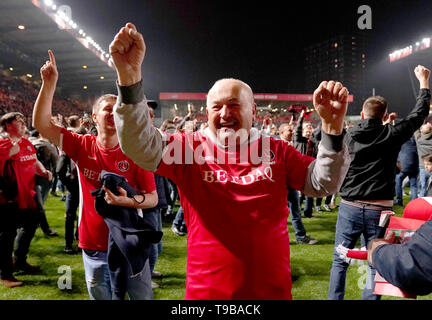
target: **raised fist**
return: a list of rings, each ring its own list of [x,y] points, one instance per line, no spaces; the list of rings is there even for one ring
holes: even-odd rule
[[[135,26],[131,23],[127,23],[126,26],[121,29],[114,38],[109,47],[109,51],[111,55],[114,64],[116,68],[119,82],[120,85],[125,86],[133,85],[141,80],[141,66],[145,55],[146,47],[142,34],[137,31]]]
[[[414,72],[416,76],[419,81],[424,80],[429,80],[430,70],[421,65],[418,65],[414,70]]]
[[[345,113],[346,114],[348,102],[348,90],[340,82],[330,81],[323,81],[314,92],[313,97],[313,103],[316,110],[322,121],[322,128],[326,133],[338,135],[342,133]]]

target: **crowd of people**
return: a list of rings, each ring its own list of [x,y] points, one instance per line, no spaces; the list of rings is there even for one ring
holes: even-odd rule
[[[4,114],[8,112],[21,112],[25,117],[26,123],[29,128],[31,125],[31,118],[34,102],[38,94],[38,87],[34,82],[26,81],[3,72],[0,81],[0,113]],[[53,104],[53,114],[67,116],[78,113],[83,114],[87,109],[87,105],[82,102],[72,98],[59,96],[54,99]]]
[[[375,267],[385,269],[383,245],[394,246],[386,241],[376,242],[382,232],[378,226],[381,212],[403,204],[403,183],[410,183],[410,199],[432,195],[432,126],[427,120],[430,105],[429,70],[421,65],[413,70],[421,86],[415,107],[403,119],[389,113],[386,100],[376,95],[364,101],[360,120],[356,123],[344,121],[348,105],[348,90],[341,82],[323,81],[314,92],[313,104],[320,121],[315,124],[305,118],[306,109],[277,127],[267,116],[261,124],[256,121],[256,107],[250,85],[236,79],[222,79],[215,82],[207,94],[207,122],[198,122],[193,108],[185,117],[164,120],[160,128],[154,127],[154,111],[159,105],[145,98],[141,75],[141,66],[145,52],[144,38],[130,22],[114,37],[110,50],[118,77],[118,95],[106,94],[95,100],[90,116],[73,100],[55,98],[58,70],[53,52],[49,51],[49,60],[41,68],[42,86],[39,90],[11,78],[2,79],[0,90],[1,117],[0,162],[0,210],[5,213],[0,229],[0,282],[7,287],[23,286],[23,282],[14,277],[14,271],[35,272],[40,268],[27,263],[27,255],[36,229],[39,225],[46,236],[58,236],[50,227],[45,214],[44,203],[50,191],[61,190],[65,203],[65,254],[82,254],[89,297],[96,300],[125,299],[152,299],[157,284],[151,280],[162,275],[156,270],[157,261],[162,252],[162,219],[170,219],[172,232],[178,236],[188,235],[186,299],[291,299],[290,253],[287,220],[290,216],[297,244],[314,245],[320,241],[307,234],[302,219],[314,219],[314,212],[337,209],[336,198],[340,197],[335,236],[335,246],[328,293],[328,299],[344,299],[345,275],[349,264],[340,258],[336,248],[339,244],[352,249],[360,238],[363,245],[377,251],[369,260],[368,281],[374,285]],[[416,257],[416,252],[412,250],[403,254],[420,263],[430,262],[431,253]],[[369,300],[381,299],[373,291],[373,285],[365,288],[362,298]],[[399,260],[397,272],[407,267]],[[178,200],[180,204],[178,211],[173,211]],[[31,125],[25,124],[31,114]]]

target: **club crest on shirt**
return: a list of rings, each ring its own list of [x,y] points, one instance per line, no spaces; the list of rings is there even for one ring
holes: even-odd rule
[[[27,146],[27,149],[31,152],[34,150],[30,147],[32,146]]]
[[[127,160],[123,160],[123,161],[118,162],[117,166],[120,171],[122,172],[126,172],[129,168],[130,166]]]
[[[262,157],[258,157],[259,161],[266,164],[273,164],[275,163],[274,158],[275,160],[275,155],[273,151],[271,150],[265,151]]]

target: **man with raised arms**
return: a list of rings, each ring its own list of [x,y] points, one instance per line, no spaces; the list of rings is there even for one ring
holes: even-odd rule
[[[45,63],[41,69],[42,86],[35,104],[33,112],[33,125],[42,135],[61,148],[77,164],[79,175],[80,194],[81,198],[79,212],[79,247],[83,249],[83,258],[87,288],[91,299],[102,300],[121,299],[123,291],[114,285],[113,274],[109,269],[107,256],[109,230],[103,218],[97,212],[95,208],[95,198],[90,195],[92,191],[100,188],[100,175],[103,170],[124,176],[132,187],[140,191],[141,195],[129,197],[124,189],[119,188],[119,195],[115,195],[104,187],[106,192],[105,199],[108,204],[140,209],[153,208],[157,203],[158,199],[153,174],[139,167],[121,151],[113,118],[113,107],[116,101],[116,95],[107,94],[98,98],[93,106],[92,117],[96,125],[98,133],[97,137],[91,134],[79,135],[56,125],[50,121],[51,115],[52,103],[58,77],[58,73],[54,55],[49,51],[50,60]],[[148,260],[141,273],[137,276],[127,279],[127,291],[130,299],[152,299],[151,276]]]
[[[282,141],[259,135],[258,130],[252,127],[256,109],[251,88],[244,82],[234,79],[223,79],[216,82],[208,93],[206,109],[209,127],[202,132],[168,134],[155,129],[152,125],[147,108],[141,76],[141,66],[146,50],[143,38],[132,23],[128,23],[115,37],[110,46],[110,52],[117,71],[119,95],[114,110],[115,122],[122,150],[141,167],[172,179],[178,186],[188,228],[186,299],[291,299],[291,282],[289,241],[286,223],[288,214],[287,201],[288,188],[299,190],[312,197],[320,197],[337,192],[349,165],[349,158],[343,142],[343,120],[347,109],[348,91],[339,82],[322,82],[314,94],[314,105],[322,120],[323,136],[316,159],[299,153],[292,147]]]

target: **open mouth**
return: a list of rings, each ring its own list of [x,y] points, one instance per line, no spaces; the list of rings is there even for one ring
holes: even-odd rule
[[[236,127],[237,123],[234,121],[230,121],[232,122],[228,122],[220,123],[220,129],[230,129],[234,130]]]

